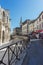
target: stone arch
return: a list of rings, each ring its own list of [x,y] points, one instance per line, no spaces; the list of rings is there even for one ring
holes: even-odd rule
[[[4,39],[5,35],[4,37],[5,33],[3,29],[2,34],[2,44],[4,41]]]
[[[3,10],[3,17],[5,17],[5,12]]]
[[[5,22],[5,12],[3,10],[3,22]]]

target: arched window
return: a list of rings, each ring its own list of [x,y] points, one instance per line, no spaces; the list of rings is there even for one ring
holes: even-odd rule
[[[5,20],[5,12],[3,10],[3,23]]]
[[[43,20],[43,16],[42,14],[42,18]]]
[[[41,21],[41,17],[40,16],[39,21]]]
[[[7,24],[8,22],[8,15],[7,17]]]
[[[3,17],[5,17],[5,12],[3,10]]]
[[[2,31],[2,42],[4,42],[4,31]]]

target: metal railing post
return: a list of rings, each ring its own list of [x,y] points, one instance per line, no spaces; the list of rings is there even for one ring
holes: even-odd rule
[[[9,49],[9,45],[7,49],[8,49],[8,65],[10,65],[10,56]]]

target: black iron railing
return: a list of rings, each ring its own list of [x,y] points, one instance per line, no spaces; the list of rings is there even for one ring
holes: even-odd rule
[[[1,59],[0,59],[0,65],[3,64],[3,65],[13,65],[13,63],[15,62],[15,60],[18,60],[19,61],[20,60],[20,54],[22,54],[23,50],[27,47],[25,46],[24,41],[20,39],[17,39],[17,40],[13,40],[6,44],[4,44],[4,45],[0,46],[0,51],[3,52],[3,49],[4,49],[4,52]],[[2,51],[1,51],[2,50]]]

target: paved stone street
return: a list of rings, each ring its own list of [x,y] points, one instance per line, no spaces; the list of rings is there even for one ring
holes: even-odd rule
[[[43,40],[38,40],[34,41],[31,41],[30,47],[28,47],[27,52],[27,56],[24,61],[22,65],[43,65]]]

